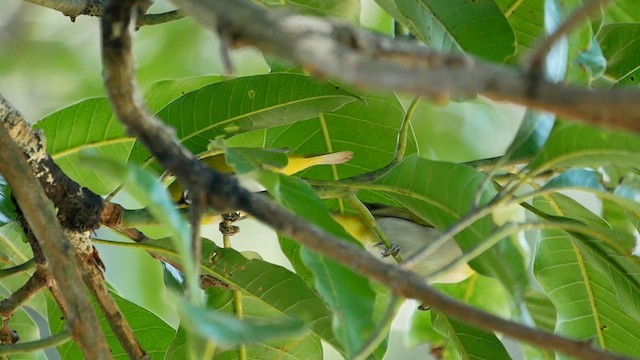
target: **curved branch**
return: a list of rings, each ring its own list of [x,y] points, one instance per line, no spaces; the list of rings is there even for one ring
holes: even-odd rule
[[[247,1],[209,0],[172,0],[187,14],[193,17],[204,25],[216,31],[233,46],[253,45],[264,51],[289,60],[304,67],[313,74],[323,77],[334,77],[352,85],[418,94],[432,97],[450,94],[483,95],[495,100],[506,101],[550,112],[573,119],[640,132],[640,90],[614,89],[592,90],[551,83],[524,71],[466,56],[437,52],[415,43],[394,39],[362,30],[350,25],[331,20],[262,9]]]
[[[222,175],[204,166],[191,154],[178,143],[173,131],[152,115],[142,102],[135,81],[131,45],[130,24],[132,20],[132,7],[136,1],[114,0],[107,2],[102,19],[103,73],[106,91],[111,101],[114,112],[132,134],[138,137],[165,169],[171,171],[186,188],[207,189],[207,203],[221,210],[238,209],[245,210],[280,233],[287,236],[337,262],[389,287],[395,295],[419,300],[468,324],[489,330],[501,332],[506,335],[543,348],[554,350],[580,358],[621,359],[625,357],[595,349],[587,342],[574,341],[508,321],[457,301],[440,293],[425,283],[423,279],[413,273],[385,263],[352,245],[341,241],[293,214],[281,208],[261,194],[250,193],[239,186],[233,177]],[[226,0],[219,3],[237,4]],[[283,40],[294,40],[287,35]]]

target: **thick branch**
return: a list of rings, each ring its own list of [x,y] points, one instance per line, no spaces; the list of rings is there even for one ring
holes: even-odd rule
[[[514,323],[461,303],[438,292],[413,273],[382,262],[365,252],[330,235],[300,218],[279,207],[263,195],[250,193],[239,186],[234,178],[219,174],[205,167],[178,143],[173,133],[145,108],[135,84],[131,51],[130,23],[134,1],[113,1],[107,2],[102,20],[104,76],[105,86],[115,112],[131,133],[139,137],[166,170],[170,171],[188,188],[208,189],[207,200],[209,204],[220,209],[239,209],[247,211],[282,234],[295,239],[302,244],[374,280],[389,286],[395,295],[420,300],[445,313],[474,326],[495,331],[531,344],[585,359],[623,359],[623,357],[592,348],[588,343],[570,340]],[[262,32],[271,33],[270,27],[261,27]],[[282,41],[295,41],[289,34]],[[259,23],[264,24],[260,19],[252,19]],[[272,15],[259,13],[268,17]],[[236,2],[223,1],[230,4]]]
[[[131,328],[113,299],[110,295],[101,272],[96,266],[97,254],[91,244],[91,232],[85,230],[97,228],[108,213],[113,214],[106,210],[121,209],[117,205],[105,202],[103,212],[103,201],[99,196],[71,180],[53,161],[46,151],[43,137],[37,132],[33,131],[23,117],[0,96],[0,104],[10,114],[5,121],[9,128],[13,139],[17,141],[47,195],[58,209],[58,215],[79,258],[84,281],[95,297],[106,316],[113,331],[130,358],[140,359],[145,357],[145,353],[135,337]],[[38,255],[37,243],[33,253]],[[30,231],[26,228],[25,233]]]
[[[507,101],[585,121],[640,132],[640,90],[611,89],[603,90],[591,90],[550,83],[541,78],[536,78],[523,71],[465,56],[437,52],[415,43],[407,42],[368,32],[343,23],[312,17],[267,10],[258,7],[245,0],[232,1],[224,0],[172,0],[186,13],[217,32],[234,46],[253,45],[264,51],[292,61],[304,67],[315,75],[334,77],[352,85],[398,91],[431,96],[451,93],[472,95],[480,94],[496,100]]]
[[[48,262],[51,273],[56,282],[64,301],[67,305],[67,325],[87,359],[111,359],[110,351],[82,282],[78,268],[75,250],[65,236],[49,202],[21,152],[13,141],[3,122],[0,132],[0,171],[9,183],[18,202]],[[6,111],[0,111],[0,119],[5,120],[10,114]]]

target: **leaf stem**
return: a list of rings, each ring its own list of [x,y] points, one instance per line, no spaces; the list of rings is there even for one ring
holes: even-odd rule
[[[19,265],[9,268],[0,270],[0,279],[2,279],[12,275],[27,271],[33,268],[35,264],[35,262],[33,258]]]
[[[0,346],[0,356],[20,354],[24,354],[59,346],[71,340],[72,338],[71,334],[66,330],[46,338],[34,341]]]

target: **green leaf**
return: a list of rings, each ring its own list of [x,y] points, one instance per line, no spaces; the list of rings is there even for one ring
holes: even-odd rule
[[[114,292],[110,292],[116,303],[131,327],[135,335],[142,347],[150,357],[160,359],[164,357],[166,351],[175,335],[176,331],[153,313],[121,297]],[[124,351],[110,328],[103,312],[99,309],[98,305],[94,303],[100,324],[107,337],[107,341],[111,350],[111,354],[114,359],[129,359],[128,355]],[[51,306],[51,310],[48,315],[49,325],[53,334],[62,331],[65,327],[63,316],[50,298]],[[83,354],[75,342],[70,342],[58,347],[60,354],[63,359],[78,359],[83,358]]]
[[[374,328],[374,323],[371,315],[374,307],[375,294],[368,279],[357,274],[343,266],[303,247],[301,251],[301,258],[304,263],[313,273],[315,277],[315,287],[333,311],[333,322],[334,332],[346,351],[347,357],[351,357],[361,350]],[[332,235],[350,242],[357,243],[330,215],[327,209],[311,188],[305,183],[297,179],[279,174],[262,172],[256,176],[260,182],[279,203],[302,218],[320,227]]]
[[[593,341],[595,345],[608,350],[634,356],[640,355],[640,323],[625,314],[625,309],[621,308],[616,295],[616,290],[610,279],[594,266],[591,250],[586,248],[562,231],[546,230],[541,232],[537,248],[534,269],[535,276],[543,289],[555,306],[558,318],[556,328],[556,334],[579,340]]]
[[[556,324],[556,310],[549,298],[543,293],[539,291],[530,291],[525,294],[525,305],[529,311],[537,327],[550,332],[554,331]]]
[[[272,6],[283,6],[303,14],[308,14],[318,16],[326,16],[346,18],[354,21],[358,21],[360,16],[360,0],[288,0],[284,1],[280,0],[259,0],[263,3]]]
[[[271,149],[232,147],[226,147],[225,152],[226,162],[234,168],[236,174],[240,175],[245,174],[257,169],[265,169],[272,170],[281,169],[286,166],[288,161],[287,154],[282,151]]]
[[[558,187],[571,188],[591,188],[600,190],[604,189],[601,183],[602,179],[602,175],[592,170],[582,169],[570,169],[551,179],[548,183],[544,185],[543,189],[560,188]]]
[[[276,322],[268,322],[263,320],[251,319],[239,319],[222,312],[207,310],[190,304],[186,302],[181,302],[180,307],[180,311],[186,328],[225,347],[237,346],[244,343],[248,343],[263,342],[280,338],[298,335],[304,330],[304,325],[302,321],[298,319],[286,318]]]
[[[235,250],[228,248],[220,248],[210,241],[202,241],[202,258],[200,263],[202,274],[212,276],[223,281],[235,289],[242,292],[245,301],[250,297],[255,299],[274,311],[276,315],[280,316],[284,315],[301,319],[310,326],[312,332],[339,350],[340,347],[331,331],[330,313],[325,304],[303,280],[295,274],[280,266],[256,259],[247,259]],[[145,243],[145,249],[175,261],[180,261],[173,244],[168,238]]]
[[[516,37],[511,26],[498,6],[492,1],[482,0],[478,1],[456,0],[443,1],[437,0],[394,0],[395,6],[389,13],[393,16],[399,13],[403,17],[395,19],[406,25],[419,38],[429,46],[437,49],[446,51],[454,49],[464,51],[486,59],[501,62],[507,58],[514,55],[516,50]],[[389,10],[392,5],[389,1],[377,1],[384,8]]]
[[[617,0],[607,4],[605,8],[605,20],[609,23],[627,23],[640,22],[640,3],[634,0]]]
[[[566,57],[562,59],[563,69],[566,69],[566,75],[555,81],[566,80],[568,82],[576,84],[590,84],[592,79],[592,74],[589,67],[585,66],[581,61],[584,54],[590,54],[591,57],[599,55],[597,52],[590,52],[594,47],[592,43],[594,34],[592,28],[592,23],[585,19],[570,32],[566,35],[567,43],[567,53]],[[562,22],[571,14],[583,8],[584,4],[583,0],[564,0],[560,6],[564,7],[565,15],[561,19]],[[595,51],[599,49],[596,43]],[[599,61],[605,61],[602,57]]]
[[[225,80],[226,77],[219,75],[210,75],[208,76],[203,76],[179,79],[163,80],[156,82],[147,89],[144,96],[146,106],[153,112],[155,113],[177,98],[187,93],[201,88],[205,86]]]
[[[356,100],[356,96],[330,83],[323,83],[302,75],[280,73],[245,77],[219,82],[187,93],[163,108],[157,116],[176,129],[176,134],[181,144],[194,153],[206,151],[210,142],[218,138],[225,138],[247,131],[277,126],[311,118],[322,112],[334,110],[349,102]],[[137,143],[132,150],[131,160],[136,162],[148,158],[150,153]]]
[[[99,194],[106,194],[114,190],[120,183],[115,179],[103,177],[90,166],[77,166],[81,150],[89,149],[106,158],[116,163],[122,164],[126,162],[135,139],[127,136],[123,127],[113,115],[109,102],[105,97],[85,100],[53,113],[36,123],[34,127],[43,130],[47,140],[47,151],[64,172],[75,181]]]
[[[260,359],[280,359],[284,358],[297,359],[314,359],[321,360],[323,352],[320,337],[311,331],[306,331],[301,335],[280,340],[272,340],[265,342],[247,344],[246,348],[247,358]],[[270,321],[274,319],[282,319],[282,314],[274,310],[272,306],[263,302],[256,298],[239,294],[243,310],[243,317],[255,320]],[[234,296],[232,291],[228,289],[214,288],[206,289],[207,307],[222,312],[234,315],[235,311]],[[215,359],[228,359],[230,360],[238,358],[238,350],[234,349],[235,350],[219,351],[215,354]]]
[[[541,151],[548,138],[551,133],[555,120],[555,115],[547,113],[531,110],[527,110],[524,118],[513,141],[505,154],[513,154],[508,157],[513,160],[526,159],[536,155]]]
[[[447,335],[462,358],[467,359],[471,358],[476,359],[511,359],[504,346],[497,338],[494,334],[470,326],[462,322],[446,316],[441,313],[437,313],[436,323],[440,323],[443,330],[446,329]]]
[[[556,125],[542,152],[529,165],[529,170],[535,174],[548,169],[556,169],[571,166],[588,166],[596,168],[608,164],[614,164],[622,166],[636,167],[640,158],[640,139],[635,135],[625,132],[607,130],[574,122],[563,122]]]
[[[113,115],[109,101],[105,98],[94,98],[85,100],[55,112],[39,121],[33,126],[44,131],[47,141],[47,151],[66,174],[82,185],[101,195],[109,193],[114,190],[120,185],[116,179],[101,176],[90,166],[77,167],[81,150],[91,150],[103,157],[121,164],[125,164],[136,141],[133,137],[128,136],[122,126]],[[219,76],[207,76],[193,78],[162,81],[154,84],[145,94],[145,99],[148,107],[153,111],[157,111],[168,103],[186,92],[223,79]]]
[[[461,356],[464,360],[471,358],[488,359],[489,354],[492,358],[505,358],[506,352],[503,345],[494,334],[474,328],[463,323],[452,319],[442,313],[430,311],[415,311],[412,317],[409,335],[411,347],[423,343],[429,343],[431,347],[438,346],[445,347],[445,358]],[[477,273],[457,284],[439,284],[433,285],[441,292],[459,300],[489,312],[505,317],[510,316],[509,295],[497,280],[482,276]]]
[[[605,74],[616,80],[621,79],[636,70],[640,67],[640,62],[638,58],[640,55],[640,41],[638,41],[640,34],[640,24],[636,23],[623,23],[615,24],[605,25],[599,33],[597,37],[604,56],[607,60],[607,66]]]
[[[332,112],[324,113],[318,117],[288,125],[251,132],[233,137],[226,142],[230,146],[251,146],[271,148],[289,148],[291,154],[323,154],[340,151],[353,151],[353,158],[346,163],[330,167],[326,166],[318,166],[302,172],[301,177],[326,180],[345,178],[372,171],[388,164],[393,156],[396,144],[396,136],[390,136],[391,133],[395,134],[399,131],[405,112],[397,98],[393,96],[382,96],[364,95],[361,101],[352,102]],[[413,132],[409,133],[407,153],[413,153],[417,151]],[[330,169],[335,168],[335,173]]]
[[[580,235],[574,231],[564,233],[570,235],[571,247],[576,254],[578,264],[582,262],[588,262],[591,268],[598,271],[608,280],[608,284],[612,289],[609,293],[632,319],[640,320],[640,271],[640,261],[632,255],[631,251],[635,245],[635,239],[631,234],[610,229],[609,227],[595,227],[586,225]],[[546,199],[536,198],[533,204],[538,208],[548,213],[562,214],[563,209]],[[584,272],[583,266],[574,270]],[[597,216],[583,212],[592,218]],[[556,231],[555,236],[562,236]]]
[[[379,195],[373,200],[380,200],[379,196],[389,199],[401,205],[438,229],[443,231],[463,217],[469,212],[479,186],[484,182],[485,176],[469,167],[457,164],[427,160],[414,155],[407,158],[369,188]],[[503,240],[498,244],[470,262],[471,267],[482,274],[498,278],[509,290],[524,289],[527,283],[525,261],[515,245],[507,240]],[[493,231],[494,224],[489,216],[485,216],[470,225],[454,237],[464,253],[484,241]],[[484,188],[480,197],[482,205],[487,202],[496,194],[492,189]],[[368,201],[369,192],[362,195]]]
[[[545,0],[525,0],[516,2],[509,0],[494,0],[505,15],[515,34],[517,41],[517,58],[523,61],[544,37],[545,33],[544,28],[544,6]]]
[[[523,110],[510,105],[500,104],[480,98],[460,103],[450,102],[444,107],[424,101],[419,104],[414,114],[413,126],[420,155],[435,160],[461,162],[498,156],[504,154],[519,126],[519,121],[523,116]]]

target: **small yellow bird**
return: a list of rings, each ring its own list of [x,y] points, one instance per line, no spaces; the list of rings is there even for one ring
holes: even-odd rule
[[[392,244],[399,248],[399,255],[406,259],[431,242],[435,241],[442,234],[432,227],[422,225],[410,220],[400,217],[385,216],[376,218],[376,223]],[[380,257],[385,262],[395,264],[394,258],[383,253],[387,250],[370,227],[357,215],[333,215],[334,219],[339,223],[355,238],[364,245],[365,249],[374,255]],[[451,239],[435,251],[435,253],[425,258],[411,270],[423,276],[433,273],[461,256],[462,252],[455,241]],[[426,280],[430,283],[458,283],[473,274],[473,270],[465,263],[446,273],[441,274]]]
[[[281,168],[273,168],[273,170],[286,175],[292,175],[317,165],[335,165],[344,163],[352,159],[353,155],[352,151],[342,151],[333,153],[318,155],[308,155],[286,154],[287,160],[287,164]],[[226,163],[225,155],[222,150],[217,150],[212,152],[207,152],[206,155],[199,157],[201,161],[211,168],[219,172],[226,174],[232,174],[235,170]],[[183,187],[174,180],[167,188],[174,202],[184,205],[189,203]],[[273,151],[283,152],[286,150],[278,149]]]

